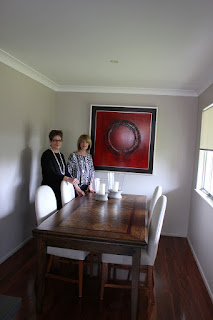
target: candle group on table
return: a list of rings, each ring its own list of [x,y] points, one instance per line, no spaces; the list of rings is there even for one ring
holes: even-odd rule
[[[113,185],[113,187],[112,191],[114,192],[118,192],[119,186],[119,182],[117,181],[115,181]]]

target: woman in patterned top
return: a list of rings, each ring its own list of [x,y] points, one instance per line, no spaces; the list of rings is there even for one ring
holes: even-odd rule
[[[77,142],[77,146],[78,150],[70,154],[69,158],[68,159],[68,170],[71,177],[79,180],[79,185],[74,185],[77,195],[81,196],[85,196],[85,191],[91,192],[95,192],[92,187],[92,183],[94,178],[94,169],[92,156],[90,155],[89,151],[91,148],[92,142],[89,136],[84,134],[80,136]]]

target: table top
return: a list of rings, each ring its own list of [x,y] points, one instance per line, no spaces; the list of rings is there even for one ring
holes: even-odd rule
[[[146,208],[146,197],[139,195],[122,195],[122,199],[110,199],[107,201],[95,201],[95,194],[90,193],[83,197],[78,197],[67,204],[60,210],[52,215],[39,225],[32,233],[36,236],[63,237],[74,239],[93,241],[100,241],[138,246],[143,246],[147,244],[148,238],[147,222],[148,216],[148,212]]]

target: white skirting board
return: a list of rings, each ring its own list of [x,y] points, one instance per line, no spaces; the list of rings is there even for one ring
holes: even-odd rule
[[[34,237],[32,236],[30,237],[23,242],[9,253],[3,257],[1,258],[0,263],[1,264],[5,261],[16,252],[20,249],[28,242]]]
[[[213,293],[210,288],[207,280],[201,266],[194,250],[189,238],[187,237],[188,242],[190,246],[192,252],[197,264],[199,270],[203,279],[205,285],[210,297],[212,302],[213,302]]]

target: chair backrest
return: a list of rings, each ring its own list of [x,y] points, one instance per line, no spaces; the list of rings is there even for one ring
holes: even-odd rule
[[[150,202],[149,209],[149,224],[150,224],[152,217],[153,211],[156,203],[158,199],[162,194],[162,188],[161,186],[157,186],[154,191],[153,194],[152,198]]]
[[[159,241],[164,219],[166,207],[167,205],[167,196],[163,195],[158,198],[153,211],[152,219],[150,223],[149,235],[148,242],[148,252],[150,263],[150,265],[154,265],[157,253]]]
[[[73,185],[71,183],[64,181],[62,181],[61,184],[61,193],[62,207],[67,203],[74,199],[75,197],[75,193]]]
[[[57,211],[57,203],[55,195],[53,191],[50,187],[46,185],[42,185],[36,190],[35,199],[35,208],[37,221],[37,225],[38,225],[48,217],[52,214]]]

